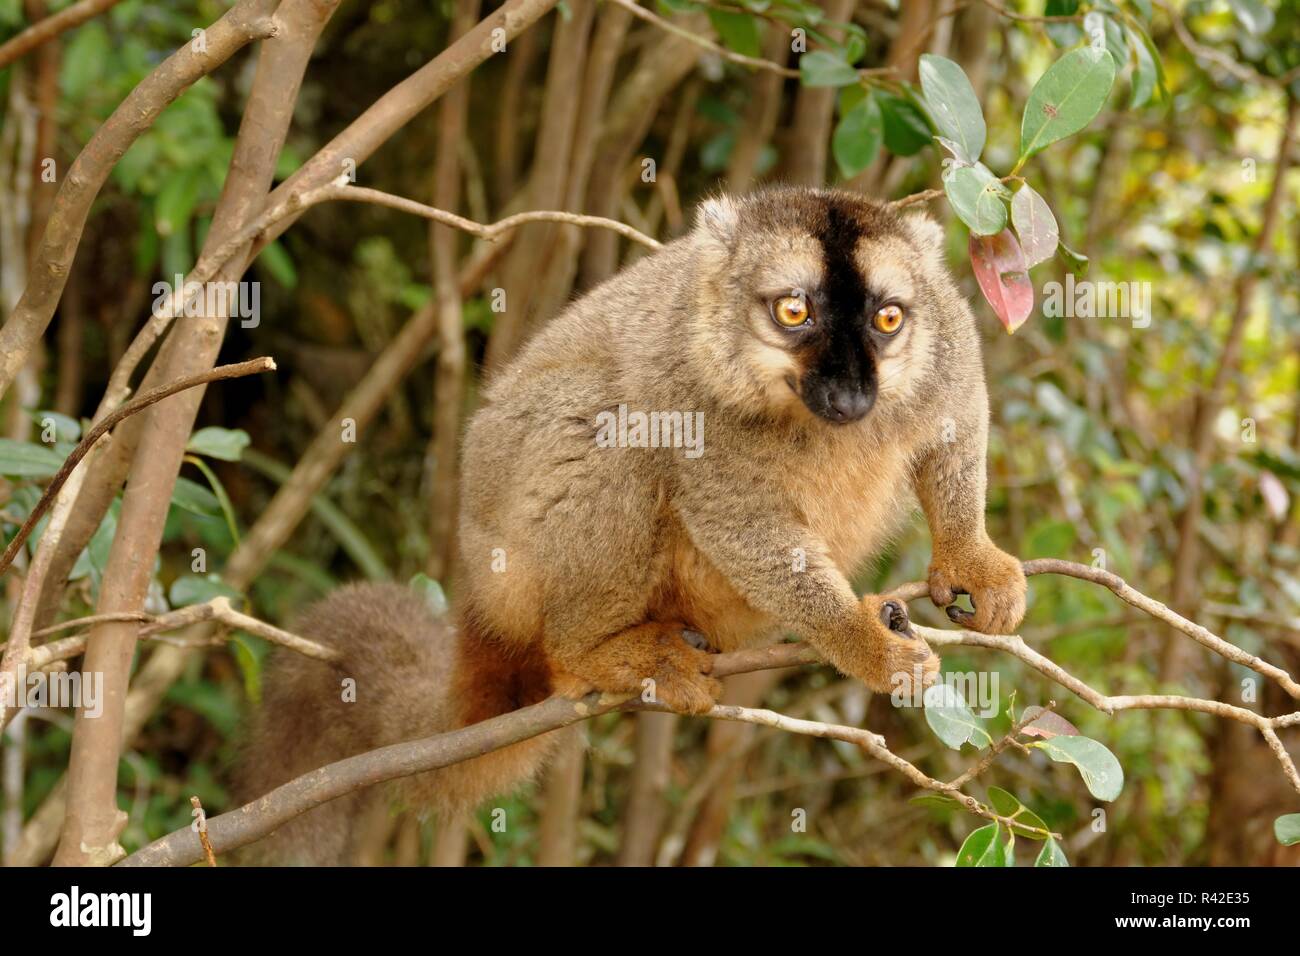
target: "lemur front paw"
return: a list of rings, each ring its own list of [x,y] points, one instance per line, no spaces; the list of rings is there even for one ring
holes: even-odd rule
[[[969,548],[955,548],[933,555],[928,580],[931,599],[936,606],[945,609],[950,619],[963,627],[986,633],[1013,633],[1024,617],[1027,585],[1020,561],[987,541]],[[953,605],[958,594],[969,594],[974,612],[968,612]]]
[[[905,603],[898,600],[877,595],[867,595],[862,598],[862,606],[872,627],[872,633],[877,643],[868,661],[866,673],[856,675],[873,691],[888,693],[900,688],[904,693],[910,692],[914,680],[919,676],[922,686],[927,687],[934,683],[939,673],[940,658],[912,628]]]
[[[713,655],[690,645],[684,631],[661,644],[651,670],[645,676],[654,682],[652,686],[643,685],[643,696],[653,695],[653,699],[680,713],[705,714],[711,709],[722,693],[722,684],[716,679],[708,676],[712,668]]]

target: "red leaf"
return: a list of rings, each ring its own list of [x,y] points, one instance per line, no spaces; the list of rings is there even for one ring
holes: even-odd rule
[[[1032,718],[1031,722],[1022,728],[1021,733],[1027,736],[1040,737],[1047,739],[1057,736],[1078,736],[1080,732],[1076,727],[1058,715],[1041,707],[1034,706],[1026,708],[1021,719]]]
[[[1025,255],[1014,235],[1008,228],[993,236],[969,236],[969,252],[973,270],[983,294],[1008,332],[1012,333],[1027,320],[1033,308],[1034,298],[1033,286],[1028,275],[1028,266]]]

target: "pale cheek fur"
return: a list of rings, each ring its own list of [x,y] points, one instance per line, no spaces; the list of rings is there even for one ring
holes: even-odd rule
[[[798,397],[788,384],[787,379],[792,378],[798,382],[798,370],[792,356],[783,350],[760,341],[754,341],[746,348],[746,359],[763,393],[772,405],[779,408],[791,407],[800,403]]]
[[[917,325],[903,333],[908,338],[894,343],[878,366],[878,386],[880,394],[895,397],[905,397],[913,394],[923,372],[923,358],[929,351],[931,331]]]

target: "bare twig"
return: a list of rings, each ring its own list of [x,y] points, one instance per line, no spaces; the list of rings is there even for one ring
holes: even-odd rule
[[[196,794],[190,797],[192,808],[197,812],[195,825],[207,864],[211,867],[216,867],[217,863],[215,853],[207,833],[206,822],[206,816],[200,800]]]
[[[332,184],[323,188],[304,197],[303,208],[321,201],[334,200],[368,202],[403,211],[454,227],[488,241],[496,241],[505,234],[525,224],[535,222],[553,222],[585,227],[607,229],[652,249],[660,249],[661,243],[624,223],[609,218],[549,210],[541,210],[522,212],[486,225],[407,199],[365,187]]]
[[[205,622],[213,621],[229,629],[245,631],[308,657],[326,661],[338,660],[339,655],[335,650],[235,610],[229,598],[223,595],[202,603],[155,615],[146,613],[93,615],[61,623],[57,628],[86,627],[108,622],[140,622],[139,637],[163,640],[161,634]],[[71,659],[84,652],[89,634],[88,632],[52,641],[29,650],[26,662],[30,669],[44,668],[55,662]],[[215,646],[225,644],[224,639],[184,639],[175,643],[184,647]],[[45,632],[56,630],[48,627]]]

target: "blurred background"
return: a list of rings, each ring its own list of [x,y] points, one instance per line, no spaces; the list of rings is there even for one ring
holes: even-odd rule
[[[1018,555],[1099,563],[1231,641],[1293,672],[1300,670],[1300,346],[1296,142],[1282,133],[1295,120],[1300,9],[1263,0],[1151,2],[898,0],[664,0],[645,9],[727,50],[781,66],[754,70],[606,0],[567,0],[469,76],[463,114],[436,106],[417,116],[357,170],[357,182],[488,222],[523,209],[561,209],[617,218],[666,241],[682,232],[705,194],[775,182],[835,185],[886,199],[940,187],[943,154],[913,93],[919,55],[935,52],[964,67],[990,128],[983,162],[1001,176],[1016,160],[1022,110],[1036,78],[1067,49],[1085,43],[1082,15],[1101,13],[1120,75],[1099,118],[1023,169],[1094,280],[1151,283],[1151,321],[1033,315],[1013,337],[1004,332],[971,276],[964,231],[941,197],[923,207],[948,224],[950,262],[980,316],[991,397],[989,533]],[[230,324],[220,362],[273,355],[280,372],[222,383],[207,391],[196,437],[169,514],[148,609],[159,612],[229,592],[274,624],[343,581],[424,575],[453,597],[455,436],[482,379],[563,304],[645,251],[610,232],[531,224],[494,246],[376,205],[320,205],[261,253],[245,279],[260,283],[259,321]],[[494,833],[489,816],[443,827],[398,811],[372,824],[374,864],[949,865],[976,818],[914,800],[915,787],[850,746],[763,729],[661,715],[608,715],[585,724],[589,749],[567,754],[538,786],[503,802],[512,825]],[[1073,865],[1296,864],[1300,854],[1273,839],[1273,818],[1300,808],[1273,755],[1253,729],[1191,713],[1131,712],[1108,719],[1006,656],[955,647],[944,669],[998,672],[1002,710],[1058,700],[1058,713],[1117,754],[1128,782],[1098,828],[1094,802],[1072,769],[1012,750],[981,781],[1011,790],[1058,832]],[[35,443],[52,412],[64,444],[75,439],[163,282],[192,269],[226,173],[256,57],[253,46],[182,94],[123,156],[94,206],[53,325],[0,410],[7,439]],[[229,7],[219,2],[121,2],[0,71],[0,306],[13,309],[58,186],[41,180],[46,159],[61,173],[135,84]],[[190,822],[193,793],[211,815],[231,807],[227,774],[244,716],[258,701],[265,641],[239,634],[223,647],[181,656],[130,736],[119,776],[127,851]],[[1189,693],[1240,703],[1247,675],[1085,581],[1036,576],[1022,633],[1029,643],[1105,694]],[[326,28],[309,66],[276,177],[284,178],[388,89],[419,68],[492,4],[344,0]],[[945,749],[921,717],[820,666],[731,678],[730,701],[871,729],[932,776],[952,778],[975,757]],[[3,849],[8,862],[45,863],[58,831],[72,714],[41,710],[12,724],[4,739]],[[319,435],[334,435],[345,408],[356,421],[356,442],[330,462],[309,513],[243,588],[222,577],[229,557]],[[57,613],[67,618],[92,614],[118,511],[115,503],[74,569]],[[856,585],[873,591],[924,577],[930,545],[920,516]],[[0,529],[12,537],[49,473],[0,463]],[[791,33],[862,73],[837,88],[800,69]],[[0,0],[0,42],[67,3]],[[877,97],[884,116],[877,141],[839,123],[864,94]],[[459,329],[439,323],[438,277],[455,277]],[[1271,685],[1250,706],[1273,715],[1293,708]],[[1034,287],[1066,278],[1061,257],[1034,269]],[[9,622],[21,576],[8,575],[0,621]],[[948,622],[920,601],[912,613],[934,627]],[[169,649],[150,642],[136,663]]]

